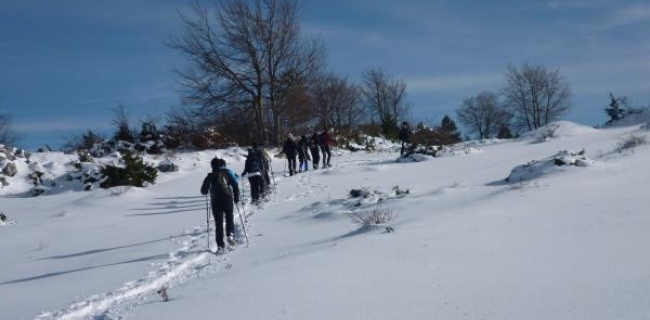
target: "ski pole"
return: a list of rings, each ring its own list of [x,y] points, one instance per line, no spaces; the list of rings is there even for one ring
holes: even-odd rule
[[[270,162],[269,160],[269,165],[271,173],[271,177],[273,182],[273,192],[274,200],[276,197],[276,184],[274,176],[274,172],[272,163],[272,159]]]
[[[246,241],[248,247],[249,245],[249,238],[248,238],[245,226],[244,220],[242,216],[242,214],[239,207],[238,203],[235,203],[240,219],[240,220],[245,237]]]
[[[208,252],[210,249],[210,229],[209,216],[210,214],[209,209],[208,194],[206,194],[206,225],[207,225],[206,229],[207,237],[206,235],[207,240],[207,244]]]

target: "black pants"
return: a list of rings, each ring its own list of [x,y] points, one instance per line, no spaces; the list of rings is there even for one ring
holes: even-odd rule
[[[314,169],[318,169],[318,167],[320,160],[320,156],[318,148],[314,148],[310,149],[313,162],[313,165]]]
[[[294,155],[295,156],[290,156],[287,158],[288,162],[289,172],[290,175],[294,175],[296,172],[296,166],[297,168],[296,160],[296,156]]]
[[[266,166],[262,168],[262,173],[261,171],[262,177],[262,186],[259,192],[263,195],[267,192],[269,191],[270,186],[271,182],[271,178],[269,173],[270,169],[270,166]]]
[[[234,225],[233,204],[233,200],[229,198],[217,199],[213,196],[211,201],[212,207],[212,211],[214,218],[215,222],[216,242],[219,248],[225,248],[224,235],[224,216],[225,220],[226,236],[234,236]]]
[[[331,155],[329,146],[323,146],[321,148],[323,156],[323,167],[331,166],[330,165],[330,163]]]
[[[252,176],[248,178],[249,184],[250,184],[251,194],[251,198],[254,203],[255,203],[259,202],[261,194],[264,190],[264,186],[263,177],[260,175],[256,176]]]

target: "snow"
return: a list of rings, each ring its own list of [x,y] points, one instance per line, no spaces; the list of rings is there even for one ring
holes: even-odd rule
[[[0,314],[2,319],[482,319],[647,319],[650,314],[650,255],[648,251],[650,220],[646,199],[650,184],[650,146],[640,145],[631,152],[615,151],[622,136],[650,134],[636,126],[592,129],[562,121],[553,138],[540,140],[534,135],[513,140],[474,141],[455,146],[443,157],[398,163],[399,147],[383,140],[380,152],[334,150],[331,168],[284,177],[284,159],[273,159],[276,192],[260,208],[240,203],[241,213],[246,216],[250,247],[242,241],[233,252],[219,256],[206,252],[206,199],[198,191],[213,156],[224,157],[234,172],[242,172],[246,151],[238,148],[172,155],[172,161],[180,167],[178,172],[160,173],[156,184],[145,188],[123,187],[85,192],[68,187],[35,198],[25,194],[30,186],[14,178],[9,187],[3,188],[0,209],[13,224],[0,225]],[[30,158],[54,177],[65,174],[72,156],[45,152]],[[377,209],[393,212],[394,219],[374,228],[352,222],[351,213],[365,214]],[[164,303],[156,290],[166,287],[170,300]],[[504,180],[530,163],[519,179]],[[249,183],[241,178],[243,199],[247,199]],[[350,197],[351,189],[365,190],[360,197]],[[16,163],[23,173],[27,166],[20,158]],[[242,238],[242,229],[236,216],[237,235]],[[566,160],[569,165],[555,165],[556,158]],[[145,159],[157,164],[166,158]],[[583,160],[586,166],[570,165]]]

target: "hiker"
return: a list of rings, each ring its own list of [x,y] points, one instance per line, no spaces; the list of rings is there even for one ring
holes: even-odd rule
[[[401,151],[400,156],[402,156],[405,152],[405,150],[410,141],[411,131],[409,126],[407,122],[405,121],[404,121],[401,126],[398,137],[401,142]]]
[[[296,159],[298,151],[298,146],[294,139],[293,135],[289,134],[287,139],[285,140],[282,151],[285,155],[288,161],[289,173],[290,177],[296,173]]]
[[[235,245],[234,234],[233,200],[236,205],[239,201],[239,190],[236,176],[230,170],[226,168],[226,163],[223,159],[215,158],[211,161],[212,172],[207,175],[201,187],[201,194],[206,195],[210,192],[212,212],[214,217],[215,223],[216,239],[218,250],[223,252],[225,248],[224,237],[224,217],[225,215],[226,234],[229,245]]]
[[[298,149],[299,167],[299,171],[297,172],[304,172],[308,171],[308,161],[312,161],[311,160],[309,153],[309,143],[307,137],[304,135],[302,135],[301,138],[298,143]]]
[[[261,173],[262,181],[260,192],[262,196],[268,192],[270,188],[271,182],[270,172],[272,168],[271,169],[270,163],[271,159],[264,149],[260,147],[258,143],[253,143],[251,149],[249,149],[249,156],[251,156],[251,150],[253,156],[257,158],[260,164]]]
[[[312,165],[315,171],[316,170],[317,170],[319,165],[320,159],[319,144],[318,133],[313,133],[310,138],[308,142],[308,146],[311,153],[312,161],[313,159]]]
[[[330,146],[331,140],[327,129],[326,129],[320,134],[319,139],[320,145],[323,157],[323,168],[330,167],[330,158],[331,160]]]
[[[260,196],[264,188],[264,184],[262,172],[262,165],[261,160],[252,147],[248,151],[248,155],[245,162],[245,166],[244,170],[241,175],[243,177],[247,177],[250,185],[251,197],[253,204],[259,204]]]

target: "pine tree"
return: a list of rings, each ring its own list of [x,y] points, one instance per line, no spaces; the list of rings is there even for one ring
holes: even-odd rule
[[[439,144],[442,145],[454,144],[462,141],[461,134],[456,125],[454,121],[447,115],[445,115],[442,120],[440,126],[437,131],[439,132]]]
[[[125,151],[123,155],[124,167],[121,167],[109,165],[102,169],[101,172],[104,178],[100,185],[103,188],[108,188],[116,186],[130,186],[143,187],[149,184],[154,184],[157,176],[157,169],[149,164],[144,163],[142,157],[129,151]]]
[[[502,124],[499,129],[497,136],[498,139],[509,139],[513,138],[513,136],[507,124]]]
[[[614,97],[612,93],[611,92],[609,93],[610,97],[610,102],[609,107],[605,108],[605,112],[607,113],[610,118],[610,120],[606,123],[612,123],[619,120],[623,118],[625,114],[625,109],[621,108],[619,101],[622,99]]]

